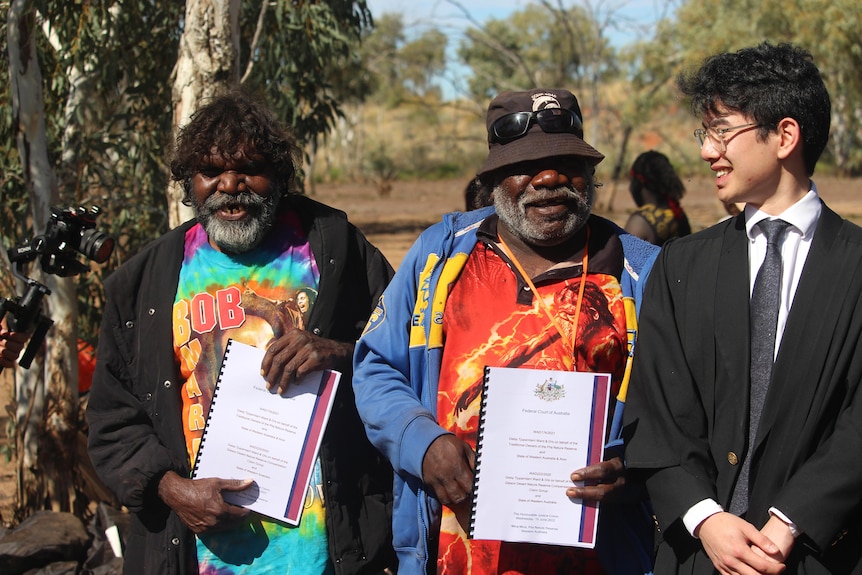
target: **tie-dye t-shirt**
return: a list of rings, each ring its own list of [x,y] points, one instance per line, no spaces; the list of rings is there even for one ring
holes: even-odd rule
[[[291,329],[302,329],[316,298],[319,275],[311,249],[295,214],[288,212],[280,214],[276,227],[279,231],[250,253],[230,257],[212,247],[201,225],[195,225],[186,234],[184,255],[173,312],[173,340],[182,378],[183,425],[190,462],[193,467],[225,346],[229,338],[260,347]],[[318,461],[308,491],[300,525],[296,528],[252,512],[238,528],[200,536],[197,540],[199,573],[211,575],[286,573],[301,575],[319,575],[333,572],[328,556],[321,474]]]

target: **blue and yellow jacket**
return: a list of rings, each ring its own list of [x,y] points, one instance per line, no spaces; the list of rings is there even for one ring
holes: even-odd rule
[[[426,573],[430,535],[439,524],[440,504],[426,489],[421,479],[423,458],[427,449],[436,438],[449,432],[438,425],[436,417],[437,391],[442,355],[442,319],[450,287],[457,279],[477,241],[476,232],[483,220],[494,213],[493,207],[470,212],[446,214],[442,221],[423,232],[406,255],[394,278],[385,291],[362,336],[356,345],[353,384],[357,407],[370,440],[391,462],[395,472],[393,523],[394,546],[399,557],[399,575],[422,575]],[[622,241],[625,260],[621,281],[624,298],[639,305],[646,277],[658,251],[656,247],[626,233],[612,222],[591,215],[591,222],[613,226]],[[621,552],[634,558],[632,568],[611,569],[615,573],[643,574],[651,571],[652,525],[649,521],[643,538],[643,558],[637,560],[630,550]],[[613,515],[604,508],[600,511],[599,540],[601,545],[603,524],[617,532],[624,527],[607,525],[603,517]],[[630,347],[633,351],[637,320],[630,324]]]

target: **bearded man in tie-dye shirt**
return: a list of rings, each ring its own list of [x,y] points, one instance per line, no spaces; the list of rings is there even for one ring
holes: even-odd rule
[[[125,573],[192,573],[228,575],[244,573],[286,573],[304,575],[395,572],[390,528],[392,470],[368,442],[356,411],[349,381],[353,345],[393,272],[385,258],[340,212],[291,191],[301,154],[295,138],[266,108],[243,93],[220,96],[199,110],[180,132],[171,168],[173,179],[185,186],[184,202],[193,208],[195,219],[164,235],[109,277],[95,377],[88,409],[91,457],[101,477],[133,515],[125,552]],[[272,390],[283,394],[296,379],[313,370],[336,369],[344,374],[316,465],[299,526],[291,526],[224,502],[221,493],[249,488],[250,481],[219,478],[190,479],[228,338],[267,349],[262,365],[248,365],[249,373],[261,373]]]

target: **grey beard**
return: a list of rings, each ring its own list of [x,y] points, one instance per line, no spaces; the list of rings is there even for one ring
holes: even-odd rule
[[[231,254],[241,254],[251,251],[261,243],[275,223],[279,195],[275,190],[266,196],[261,196],[252,192],[243,192],[236,194],[226,194],[217,192],[208,197],[203,204],[193,201],[192,206],[195,214],[211,241],[217,245],[223,252]],[[240,205],[248,211],[248,217],[241,221],[224,221],[214,215],[221,207],[232,204]]]
[[[544,193],[557,195],[562,188],[575,206],[575,210],[564,215],[559,218],[565,222],[560,230],[545,230],[540,222],[534,222],[527,219],[525,206],[528,195],[522,194],[518,199],[510,199],[499,187],[495,189],[493,196],[495,209],[500,219],[512,233],[528,244],[539,243],[544,244],[550,241],[567,239],[585,225],[591,213],[593,194],[591,189],[582,194],[568,185],[560,188],[545,191],[539,190],[529,195],[529,201],[536,201],[537,196]]]

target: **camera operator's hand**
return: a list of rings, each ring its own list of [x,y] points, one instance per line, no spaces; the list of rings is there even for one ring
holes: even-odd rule
[[[247,509],[227,503],[222,496],[222,491],[240,491],[252,485],[253,480],[233,480],[213,478],[201,479],[192,479],[184,478],[172,471],[168,471],[159,482],[158,491],[159,497],[176,512],[181,521],[192,531],[197,534],[225,529],[233,526],[244,519],[249,512]]]
[[[14,367],[19,356],[28,341],[29,335],[21,332],[13,332],[8,330],[4,321],[0,326],[0,369]]]

